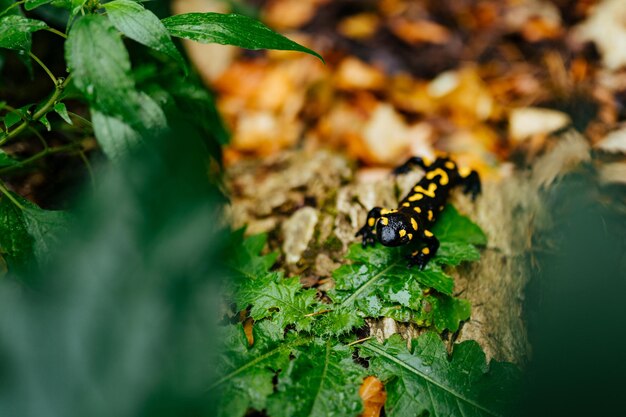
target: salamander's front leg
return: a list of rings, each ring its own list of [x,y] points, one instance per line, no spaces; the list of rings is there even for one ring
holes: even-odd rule
[[[411,157],[403,164],[397,167],[393,170],[393,174],[396,175],[403,174],[408,172],[415,166],[421,167],[425,172],[430,165],[427,160],[420,157]]]
[[[364,248],[368,245],[374,245],[376,242],[376,221],[380,218],[381,214],[381,207],[375,207],[368,212],[366,224],[357,232],[355,236],[362,236],[362,244]]]
[[[463,192],[466,194],[471,194],[472,200],[475,200],[478,194],[480,194],[482,189],[481,184],[480,177],[476,171],[472,170],[466,176],[462,176],[460,181],[463,186]]]
[[[429,231],[426,229],[421,237],[422,241],[427,245],[422,248],[411,253],[408,257],[409,261],[408,266],[410,268],[416,264],[421,271],[425,266],[435,255],[439,247],[440,243],[436,237]]]

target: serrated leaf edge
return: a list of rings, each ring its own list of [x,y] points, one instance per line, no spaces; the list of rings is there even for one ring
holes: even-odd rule
[[[439,383],[417,369],[389,354],[385,351],[372,343],[366,343],[362,345],[364,348],[373,352],[401,367],[445,391],[456,397],[458,402],[459,399],[488,414],[495,417],[502,417],[501,415],[496,413],[491,410],[487,409],[474,401]],[[430,388],[428,389],[432,399]],[[435,400],[431,402],[435,405]]]

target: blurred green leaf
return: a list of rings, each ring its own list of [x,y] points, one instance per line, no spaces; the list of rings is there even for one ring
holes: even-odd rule
[[[370,341],[364,343],[361,348],[364,355],[369,357],[370,371],[384,382],[388,397],[385,406],[386,415],[390,417],[413,417],[419,415],[427,415],[437,417],[478,416],[506,416],[513,411],[511,407],[516,395],[516,389],[520,379],[519,369],[512,365],[493,361],[488,365],[480,346],[473,340],[454,345],[452,355],[449,356],[444,344],[436,334],[429,332],[412,341],[412,348],[407,350],[407,343],[398,335],[394,335],[382,344]]]
[[[217,277],[223,275],[219,256],[226,239],[215,220],[220,212],[218,190],[207,182],[206,166],[207,154],[201,139],[182,124],[176,124],[176,136],[150,138],[152,146],[129,152],[125,157],[102,169],[97,189],[84,196],[68,236],[55,244],[55,255],[44,271],[31,277],[29,290],[20,289],[10,277],[0,283],[0,415],[27,417],[125,417],[148,416],[154,417],[215,415],[216,397],[206,389],[216,380],[215,357],[216,332],[215,323],[220,296],[217,290]]]
[[[103,15],[89,15],[79,19],[72,27],[66,45],[66,55],[76,87],[82,92],[92,106],[92,120],[96,137],[106,155],[112,158],[118,158],[142,140],[142,135],[149,132],[152,136],[166,127],[166,118],[160,106],[149,96],[136,90],[130,70],[130,60],[119,33]]]
[[[131,68],[129,56],[118,32],[104,15],[87,15],[77,20],[71,28],[65,46],[65,53],[74,84],[83,94],[90,103],[97,104],[99,110],[111,114],[124,114],[124,109],[120,110],[120,106],[124,107],[129,93],[134,90],[135,85],[130,73]]]
[[[40,6],[51,2],[53,0],[25,0],[25,4],[24,5],[25,9],[29,11],[34,9]]]
[[[14,202],[5,195],[0,195],[0,250],[8,263],[10,269],[21,275],[34,270],[48,261],[51,250],[58,240],[60,235],[68,228],[69,218],[66,212],[44,210],[15,194],[11,194]]]
[[[167,30],[157,16],[137,2],[129,0],[115,0],[110,2],[103,4],[111,21],[116,28],[128,37],[142,44],[169,56],[177,62],[187,73],[187,66],[183,58],[172,41],[170,36]]]
[[[0,18],[0,47],[15,50],[22,54],[27,54],[30,52],[33,32],[47,28],[47,25],[42,21],[31,19],[18,15],[11,15]]]
[[[8,155],[7,156],[6,152],[0,149],[0,168],[8,167],[17,165],[20,163],[19,162]]]
[[[261,49],[293,50],[310,54],[317,57],[323,62],[323,58],[317,53],[275,32],[257,20],[242,15],[234,14],[204,13],[187,13],[173,16],[163,19],[163,23],[171,35],[204,43],[213,43],[233,45],[252,50]]]
[[[9,112],[4,116],[3,121],[5,126],[7,130],[22,120],[21,116],[18,113],[14,112]]]

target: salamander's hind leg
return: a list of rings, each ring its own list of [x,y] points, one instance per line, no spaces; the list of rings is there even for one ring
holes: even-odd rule
[[[407,257],[409,260],[408,267],[410,268],[416,264],[421,271],[425,266],[435,255],[439,247],[440,243],[436,237],[430,232],[427,229],[422,236],[422,241],[427,245],[420,249],[413,252]]]
[[[375,230],[377,220],[381,217],[381,207],[375,207],[368,212],[366,224],[357,232],[355,236],[362,236],[362,244],[364,248],[368,245],[374,245],[376,242],[376,228]]]
[[[478,194],[480,194],[482,190],[480,178],[476,171],[472,170],[469,174],[464,177],[462,177],[460,182],[463,186],[463,192],[466,194],[471,194],[472,200],[475,200]]]
[[[393,171],[393,175],[398,175],[403,174],[408,172],[415,166],[419,167],[426,171],[430,165],[426,160],[420,157],[411,157],[403,164],[397,167]]]

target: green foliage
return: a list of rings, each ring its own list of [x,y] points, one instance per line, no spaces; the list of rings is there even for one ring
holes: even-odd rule
[[[30,52],[32,40],[32,33],[46,28],[47,26],[44,22],[37,20],[31,19],[18,15],[11,15],[0,18],[0,48],[4,48],[16,50],[27,54]]]
[[[222,376],[216,384],[222,386],[219,415],[240,417],[250,409],[265,410],[271,417],[336,415],[357,416],[361,411],[358,389],[366,375],[375,375],[381,379],[389,396],[385,409],[388,416],[413,416],[418,415],[447,416],[470,415],[475,416],[506,415],[518,373],[512,365],[493,362],[487,367],[484,353],[474,341],[456,345],[450,358],[437,332],[456,331],[461,321],[469,319],[470,304],[453,296],[453,281],[441,267],[478,259],[478,251],[474,245],[487,242],[480,228],[457,212],[453,207],[447,207],[437,228],[444,250],[422,271],[407,268],[403,250],[378,247],[363,249],[359,244],[351,246],[346,258],[352,262],[335,270],[336,288],[329,293],[333,303],[322,302],[313,290],[302,289],[298,277],[285,278],[282,273],[270,270],[278,254],[261,254],[266,242],[265,235],[253,236],[237,244],[238,249],[229,263],[228,295],[239,311],[246,311],[253,320],[251,346],[240,324],[226,326],[229,350],[222,358]],[[413,321],[437,331],[426,333],[413,342],[413,348],[408,350],[405,341],[396,335],[383,344],[368,341],[361,345],[347,342],[354,339],[351,331],[364,324],[364,317],[390,317],[403,321]],[[367,370],[353,360],[354,349],[358,349],[361,357],[368,357],[370,366]],[[240,241],[243,231],[238,231],[235,240]]]
[[[204,43],[214,43],[232,45],[254,50],[267,48],[281,50],[293,50],[307,53],[317,57],[323,61],[322,57],[317,53],[292,41],[287,38],[277,34],[266,26],[256,20],[243,15],[233,14],[205,13],[190,13],[182,15],[175,15],[162,20],[171,35]]]
[[[102,178],[98,188],[81,199],[67,234],[54,247],[53,258],[42,271],[23,278],[29,285],[28,289],[11,274],[0,281],[0,411],[1,416],[40,417],[116,416],[121,417],[212,416],[216,400],[206,389],[216,380],[212,352],[216,350],[217,278],[222,273],[218,257],[226,240],[215,219],[218,214],[220,197],[215,187],[206,186],[206,150],[201,138],[181,124],[176,124],[178,137],[152,138],[153,146],[135,152],[117,163],[103,167]]]
[[[273,417],[284,417],[297,416],[310,417],[343,416],[357,416],[362,410],[362,403],[358,394],[358,389],[366,373],[365,369],[353,362],[351,348],[342,345],[331,339],[315,339],[306,345],[299,346],[293,350],[294,360],[279,374],[277,392],[269,398],[268,413]]]
[[[484,354],[477,343],[473,341],[467,341],[454,346],[453,352],[450,356],[441,340],[435,333],[426,333],[412,341],[412,348],[408,350],[406,342],[396,334],[382,344],[369,341],[362,345],[361,351],[370,358],[370,371],[384,382],[388,397],[385,407],[387,415],[391,417],[412,417],[418,415],[427,415],[435,417],[476,416],[506,416],[512,409],[514,392],[520,376],[516,368],[509,364],[492,361],[488,367]]]
[[[282,330],[279,337],[271,327],[271,322],[263,322],[255,326],[253,332],[255,344],[250,348],[241,325],[228,326],[224,330],[222,351],[219,358],[219,371],[223,376],[210,386],[210,390],[219,392],[220,403],[218,407],[218,416],[231,417],[243,416],[251,408],[259,410],[266,408],[267,398],[274,392],[273,379],[277,371],[288,368],[292,346],[294,342],[281,342]]]
[[[0,251],[10,267],[16,272],[24,274],[47,262],[52,248],[58,243],[59,237],[67,228],[69,221],[68,214],[64,212],[43,210],[30,202],[14,194],[0,188],[5,194],[0,194]]]
[[[26,0],[22,1],[0,0],[0,47],[16,51],[19,57],[30,69],[31,59],[38,64],[53,83],[54,91],[41,102],[18,108],[2,103],[0,117],[5,128],[0,130],[0,146],[30,133],[35,135],[44,149],[39,153],[18,161],[0,148],[0,175],[10,173],[18,169],[30,169],[35,161],[54,153],[64,152],[78,154],[84,160],[81,143],[94,134],[104,154],[111,160],[121,160],[129,152],[141,146],[152,146],[152,139],[172,128],[171,121],[183,118],[206,139],[205,143],[211,155],[219,162],[221,155],[220,145],[227,143],[228,135],[217,112],[213,98],[194,76],[184,77],[188,72],[187,64],[172,40],[170,32],[177,36],[188,37],[189,24],[195,22],[192,38],[205,42],[227,43],[256,49],[263,48],[290,49],[318,55],[266,27],[253,19],[230,15],[204,14],[181,15],[163,21],[137,1],[119,0],[103,3],[93,0]],[[15,273],[37,251],[31,250],[43,244],[36,232],[37,221],[44,227],[50,219],[46,216],[39,217],[31,212],[35,208],[19,203],[9,208],[4,192],[6,224],[16,226],[4,238],[5,256]],[[31,52],[32,32],[47,30],[50,36],[63,37],[67,74],[55,75],[44,62]],[[64,8],[70,11],[65,33],[43,21],[24,17],[21,8],[32,10],[45,5]],[[72,126],[72,142],[51,149],[40,130],[53,131],[60,120]],[[143,55],[142,64],[133,69],[131,65],[132,44],[130,52],[123,40],[124,36],[156,52],[156,56]],[[73,115],[63,103],[68,93],[88,105],[90,116]],[[145,68],[149,68],[153,75],[145,77]],[[61,119],[48,117],[50,112],[56,113]],[[75,116],[82,121],[78,124],[72,123]],[[0,186],[7,189],[0,179]]]
[[[479,253],[474,244],[483,244],[487,241],[482,231],[466,217],[460,215],[452,206],[447,206],[433,231],[442,244],[435,258],[421,271],[416,268],[407,269],[406,260],[407,248],[388,248],[378,245],[373,248],[364,249],[358,244],[352,245],[346,257],[353,263],[340,267],[333,275],[337,285],[330,295],[340,308],[349,311],[355,311],[363,317],[391,317],[399,321],[412,321],[421,326],[434,326],[438,331],[449,330],[454,331],[458,330],[460,322],[470,317],[470,306],[467,301],[453,297],[454,281],[441,267],[447,265],[455,266],[464,261],[474,261],[479,259]]]
[[[169,56],[177,62],[182,67],[187,70],[186,63],[175,46],[167,30],[157,16],[137,2],[129,0],[115,0],[103,5],[108,14],[108,17],[116,28],[127,37],[153,49]]]

